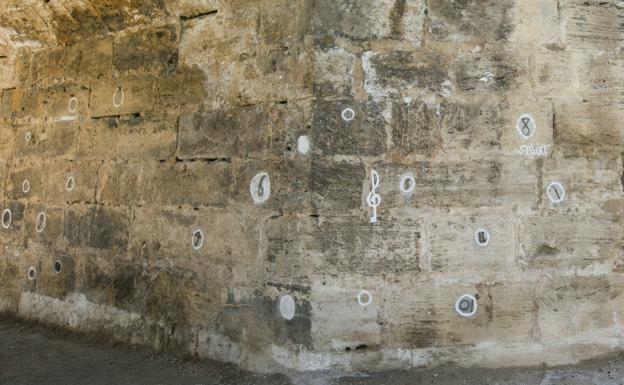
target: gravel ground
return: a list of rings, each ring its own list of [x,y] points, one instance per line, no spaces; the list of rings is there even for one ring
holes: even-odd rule
[[[170,355],[154,353],[144,349],[110,345],[93,340],[87,340],[62,330],[46,328],[24,323],[13,319],[0,319],[0,384],[56,384],[65,385],[130,384],[163,385],[167,384],[214,385],[238,384],[269,385],[291,384],[302,385],[407,385],[432,384],[455,385],[530,385],[624,385],[624,357],[620,356],[590,361],[572,367],[550,368],[489,370],[483,369],[467,369],[452,367],[344,375],[334,372],[319,372],[288,375],[278,374],[268,375],[245,372],[233,366],[211,361],[180,359]]]

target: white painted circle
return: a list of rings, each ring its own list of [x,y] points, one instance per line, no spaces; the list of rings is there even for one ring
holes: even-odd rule
[[[548,186],[546,190],[546,192],[550,200],[554,203],[558,203],[562,202],[565,198],[565,189],[561,183],[559,182],[551,182]]]
[[[303,135],[298,137],[297,142],[297,149],[300,154],[305,155],[309,153],[310,149],[310,141],[308,137],[309,136]]]
[[[255,175],[250,184],[250,191],[253,201],[257,204],[261,204],[267,201],[270,195],[270,179],[268,173],[262,172]]]
[[[30,267],[28,271],[28,279],[30,280],[34,280],[36,276],[37,272],[35,268],[34,267]]]
[[[117,87],[113,94],[112,101],[114,106],[116,107],[120,107],[123,103],[125,95],[125,93],[122,87]]]
[[[72,113],[76,112],[78,103],[78,101],[76,97],[71,97],[68,104],[68,110],[71,114]]]
[[[474,236],[475,242],[480,246],[484,247],[488,245],[490,241],[490,237],[491,238],[489,233],[486,229],[480,228],[475,231]]]
[[[370,292],[366,290],[361,290],[363,291],[360,291],[357,297],[358,304],[365,307],[366,306],[370,305],[372,302],[373,298]]]
[[[458,314],[463,317],[470,317],[476,314],[477,310],[477,301],[475,297],[469,294],[464,294],[457,300],[455,305],[455,309]]]
[[[45,213],[43,212],[42,212],[38,214],[36,220],[36,231],[40,233],[45,229],[46,225],[47,218]]]
[[[56,260],[53,265],[53,269],[56,274],[59,274],[62,270],[62,264],[60,260]]]
[[[406,175],[402,177],[401,178],[399,185],[400,190],[404,193],[412,193],[416,186],[415,178],[410,175]]]
[[[25,140],[28,142],[30,142],[32,139],[32,134],[29,130],[29,132],[26,132],[25,136]]]
[[[204,240],[204,236],[202,230],[198,229],[193,232],[192,239],[192,246],[195,250],[199,250],[203,245]]]
[[[344,121],[350,121],[354,119],[356,114],[354,110],[350,108],[346,108],[342,111],[341,116]]]
[[[4,209],[2,216],[2,227],[6,229],[7,229],[10,227],[12,220],[12,213],[10,209],[6,208],[7,209]]]
[[[75,182],[73,176],[69,176],[66,180],[65,188],[67,191],[71,191],[73,190],[75,186]]]
[[[22,185],[22,189],[23,193],[28,193],[30,190],[30,184],[28,180],[27,179],[23,181]]]
[[[536,123],[533,117],[529,114],[522,114],[515,125],[519,135],[525,139],[532,137],[535,133],[537,128]]]
[[[291,295],[284,295],[280,298],[279,305],[279,310],[282,317],[287,320],[292,320],[295,315],[295,301]]]

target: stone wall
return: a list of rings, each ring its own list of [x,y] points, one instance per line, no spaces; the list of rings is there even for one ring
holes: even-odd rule
[[[624,3],[592,0],[335,0],[35,1],[8,0],[0,15],[0,183],[3,195],[0,270],[0,310],[117,340],[232,362],[254,370],[375,369],[455,363],[490,366],[561,364],[620,350],[624,343],[624,195],[623,191]],[[373,212],[371,193],[380,194],[376,223],[371,223]]]

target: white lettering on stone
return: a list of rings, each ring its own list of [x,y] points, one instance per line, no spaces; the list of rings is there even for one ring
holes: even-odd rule
[[[529,156],[548,156],[548,152],[551,146],[550,144],[528,144],[526,145],[521,145],[518,151],[519,154]]]

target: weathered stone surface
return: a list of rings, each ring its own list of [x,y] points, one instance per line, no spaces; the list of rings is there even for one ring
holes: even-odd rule
[[[451,363],[466,366],[562,364],[610,352],[620,346],[624,280],[624,168],[622,6],[616,2],[523,0],[337,0],[30,1],[6,0],[0,10],[0,183],[4,209],[11,211],[11,222],[0,229],[0,310],[125,342],[229,361],[254,370],[384,369]],[[476,296],[477,313],[463,318],[454,307],[464,293]],[[547,189],[555,181],[566,190],[562,202],[551,201]],[[480,247],[474,233],[481,228],[490,234],[489,244]],[[279,308],[284,295],[293,296],[294,309]],[[371,294],[371,304],[357,302],[361,290]],[[46,213],[46,227],[37,231],[39,213]],[[32,280],[27,275],[31,266],[38,272]]]

